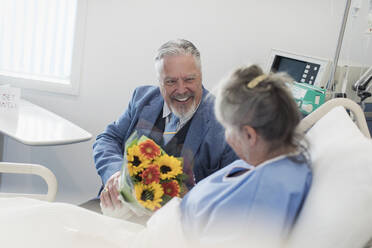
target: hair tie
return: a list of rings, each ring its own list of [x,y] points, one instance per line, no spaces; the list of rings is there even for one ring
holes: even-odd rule
[[[253,88],[254,88],[261,82],[268,77],[266,76],[268,75],[263,74],[261,75],[254,78],[254,79],[247,83],[247,87],[252,89]]]

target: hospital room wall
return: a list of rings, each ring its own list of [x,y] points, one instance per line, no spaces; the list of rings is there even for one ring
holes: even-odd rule
[[[214,89],[218,82],[231,68],[253,62],[266,66],[271,47],[323,58],[332,58],[334,54],[337,38],[345,3],[338,0],[281,0],[211,0],[195,1],[163,0],[155,1],[89,0],[86,21],[86,28],[79,96],[73,96],[28,90],[22,90],[23,97],[58,114],[75,123],[92,133],[94,137],[104,130],[105,126],[116,119],[125,109],[132,92],[138,86],[144,84],[156,84],[156,80],[153,61],[155,51],[165,41],[175,38],[185,38],[191,40],[200,48],[203,67],[203,83],[209,89]],[[42,164],[49,168],[56,174],[59,184],[58,201],[80,203],[95,196],[100,186],[100,180],[96,173],[92,157],[92,146],[94,139],[86,143],[48,147],[31,147],[20,144],[9,138],[4,139],[4,160],[14,162],[28,162]],[[21,177],[12,177],[7,175],[2,178],[2,190],[23,189],[40,192],[44,186],[37,178]],[[371,48],[361,51],[359,47],[355,47],[358,56],[352,59],[359,62],[372,64],[371,58],[367,58],[364,54],[372,54]],[[360,22],[354,26],[355,30],[361,30],[364,24]],[[362,38],[358,38],[355,42],[361,42]]]

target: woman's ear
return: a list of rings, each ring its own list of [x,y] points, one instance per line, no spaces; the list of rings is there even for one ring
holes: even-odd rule
[[[244,137],[248,142],[251,146],[256,144],[257,142],[257,133],[253,127],[246,125],[244,126],[243,127],[243,131]]]

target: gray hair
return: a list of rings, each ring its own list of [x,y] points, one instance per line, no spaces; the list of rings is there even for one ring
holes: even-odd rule
[[[298,147],[297,137],[300,136],[294,131],[300,120],[300,114],[297,105],[294,100],[285,83],[294,81],[284,74],[271,74],[261,77],[257,85],[257,77],[264,75],[262,70],[258,65],[253,65],[248,67],[243,67],[236,70],[228,77],[222,81],[217,95],[215,109],[217,119],[222,123],[230,127],[238,129],[245,125],[252,126],[263,139],[271,143],[270,149],[276,149],[283,145],[289,145],[294,147]]]
[[[200,53],[199,51],[193,43],[187,40],[183,39],[178,39],[174,40],[171,40],[162,45],[158,50],[155,59],[155,67],[159,77],[162,67],[163,58],[168,56],[181,55],[192,55],[194,58],[197,66],[201,71],[201,66]]]

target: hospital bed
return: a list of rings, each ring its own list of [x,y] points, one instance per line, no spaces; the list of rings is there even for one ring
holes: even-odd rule
[[[361,247],[371,247],[372,227],[372,142],[363,111],[356,103],[348,99],[336,98],[326,102],[319,108],[302,120],[298,128],[300,132],[306,133],[305,137],[310,145],[309,151],[311,159],[311,165],[313,173],[313,181],[310,191],[291,234],[288,247],[335,247],[340,248]]]
[[[308,196],[286,245],[288,248],[303,247],[349,248],[353,247],[360,248],[371,247],[372,228],[372,143],[363,112],[359,106],[349,99],[335,99],[328,101],[315,111],[303,119],[297,130],[304,133],[309,147],[309,154],[312,162],[313,182]],[[73,224],[73,229],[69,229],[63,233],[64,242],[61,246],[67,243],[84,245],[103,240],[111,242],[113,238],[117,238],[117,244],[123,244],[136,235],[139,229],[142,233],[141,241],[151,240],[155,241],[159,239],[159,228],[163,227],[173,234],[179,229],[179,221],[174,225],[169,224],[177,219],[177,212],[166,220],[162,218],[151,218],[146,229],[140,226],[123,226],[123,222],[88,211],[69,204],[62,205],[58,203],[54,205],[45,205],[45,209],[55,216],[54,208],[66,214],[61,220],[67,226]],[[0,163],[0,172],[42,174],[51,190],[51,197],[44,196],[44,199],[50,200],[54,198],[56,187],[55,177],[51,176],[44,167],[36,165],[19,165],[4,163]],[[4,227],[4,232],[10,232],[8,227]],[[22,223],[22,229],[28,223]],[[15,226],[13,230],[18,230],[19,226]],[[157,227],[151,229],[151,224]],[[68,212],[72,220],[67,217]],[[123,236],[123,232],[130,236]],[[31,223],[29,228],[34,228]],[[56,238],[60,237],[59,232]],[[53,237],[48,237],[51,241]]]
[[[40,176],[46,182],[48,189],[46,194],[35,194],[13,193],[6,193],[0,192],[0,197],[23,197],[32,198],[40,200],[50,201],[54,201],[56,196],[57,190],[57,180],[54,174],[49,169],[44,166],[36,164],[16,163],[12,163],[0,162],[0,173],[23,174],[28,174]]]

